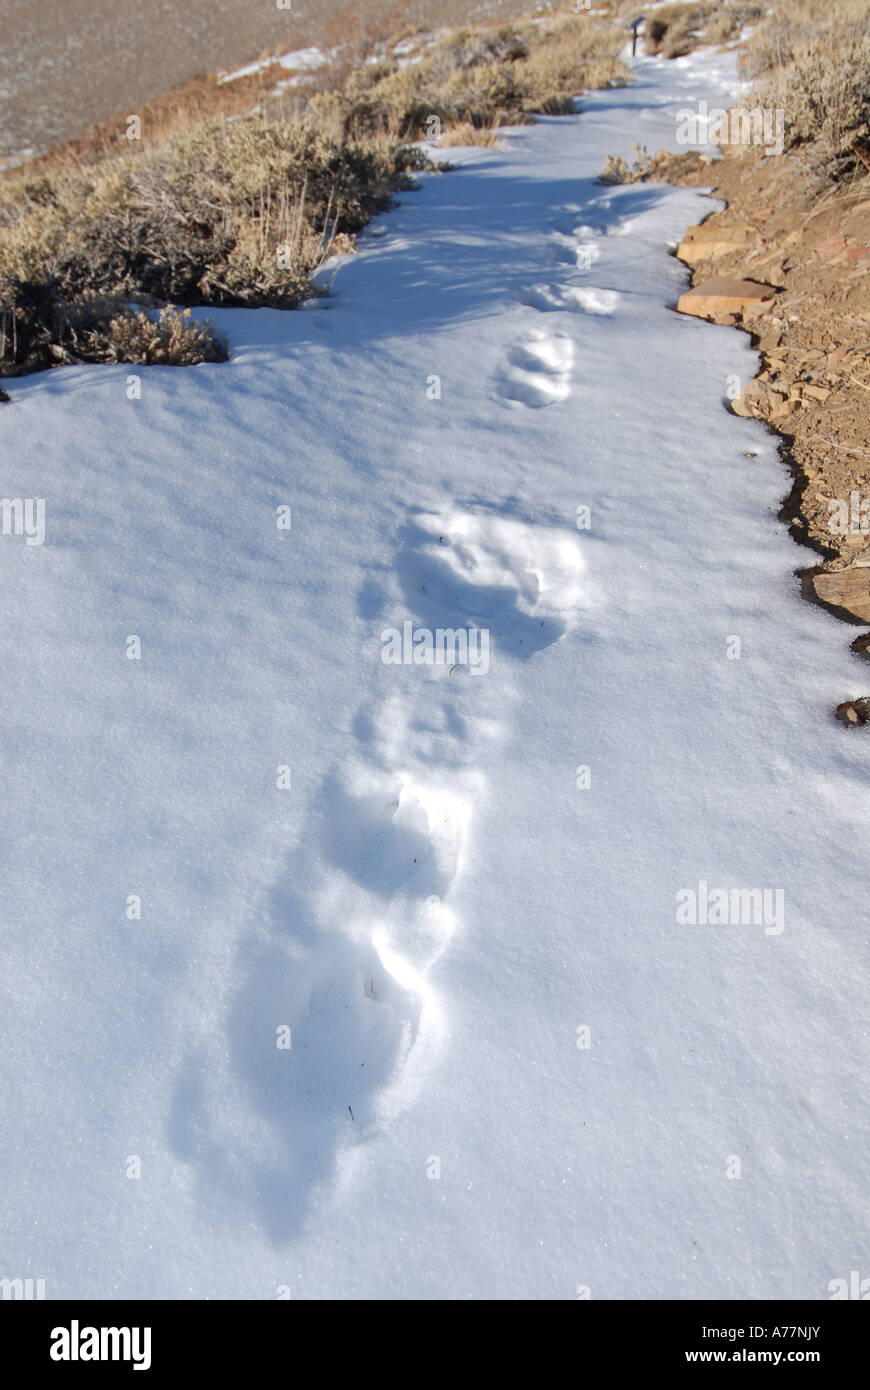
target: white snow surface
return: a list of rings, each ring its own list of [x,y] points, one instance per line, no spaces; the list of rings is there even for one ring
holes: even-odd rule
[[[193,368],[71,367],[12,382],[0,422],[4,496],[45,499],[45,544],[0,535],[2,700],[2,1277],[45,1277],[48,1297],[435,1298],[773,1298],[828,1298],[828,1281],[867,1266],[867,863],[869,742],[832,721],[832,705],[867,688],[846,627],[799,600],[795,566],[808,563],[776,516],[790,483],[773,435],[725,409],[726,381],[757,371],[748,336],[674,313],[688,274],[669,249],[716,205],[697,190],[598,184],[604,155],[674,144],[678,108],[735,91],[734,56],[704,53],[671,63],[638,58],[635,86],[585,97],[583,114],[512,131],[504,149],[449,151],[455,171],[425,176],[329,275],[335,292],[308,312],[214,312],[232,342],[230,362]],[[490,668],[383,664],[382,631],[402,626],[488,630]],[[785,927],[678,923],[677,894],[699,886],[783,891]]]

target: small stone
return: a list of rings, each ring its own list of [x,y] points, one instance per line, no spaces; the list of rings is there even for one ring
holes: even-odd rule
[[[767,395],[756,379],[749,382],[740,394],[731,401],[731,408],[734,413],[744,418],[757,418],[767,407]]]
[[[689,264],[695,264],[705,259],[745,249],[749,241],[757,238],[758,234],[755,229],[746,224],[720,225],[709,225],[705,224],[689,228],[677,251],[678,258]]]
[[[853,700],[844,702],[837,706],[835,712],[835,717],[849,727],[853,727],[866,725],[870,719],[870,698],[863,697]]]
[[[702,282],[680,296],[677,307],[678,312],[723,323],[725,317],[739,314],[744,317],[764,310],[773,300],[776,292],[773,286],[753,281],[719,276]]]

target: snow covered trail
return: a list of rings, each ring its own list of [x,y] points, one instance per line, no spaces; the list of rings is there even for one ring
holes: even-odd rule
[[[2,862],[4,947],[0,1276],[45,1278],[49,1296],[344,1297],[828,1297],[828,1281],[869,1266],[863,1078],[867,1071],[865,896],[869,745],[830,721],[830,707],[861,684],[838,623],[797,599],[795,548],[775,516],[788,484],[772,436],[722,409],[727,377],[756,371],[746,336],[672,313],[687,272],[667,251],[712,206],[698,191],[596,183],[605,155],[674,143],[677,107],[732,90],[731,58],[700,54],[671,64],[639,59],[636,86],[589,97],[584,113],[513,132],[504,150],[458,152],[455,172],[426,177],[338,269],[334,296],[301,313],[225,312],[233,360],[193,369],[72,368],[13,383],[0,423],[4,496],[46,499],[44,545],[2,535]],[[706,898],[703,886],[770,893],[762,921],[678,921],[678,894]],[[432,665],[385,663],[384,631],[418,636],[466,633],[467,659]]]

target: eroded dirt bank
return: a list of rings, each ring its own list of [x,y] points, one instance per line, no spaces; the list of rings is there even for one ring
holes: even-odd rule
[[[762,156],[756,149],[725,145],[722,159],[712,164],[696,155],[656,157],[644,177],[708,187],[727,207],[688,232],[677,254],[692,267],[692,295],[702,316],[750,330],[762,355],[761,371],[753,381],[733,384],[731,408],[740,415],[763,419],[783,437],[783,452],[795,480],[782,512],[794,538],[812,549],[799,567],[805,595],[854,625],[870,625],[870,269],[870,184],[864,170],[842,186],[824,186],[797,155]],[[763,299],[740,306],[735,283],[733,304],[716,281],[752,281],[768,287]],[[855,651],[870,648],[869,632],[855,639]],[[705,303],[707,288],[720,292]]]

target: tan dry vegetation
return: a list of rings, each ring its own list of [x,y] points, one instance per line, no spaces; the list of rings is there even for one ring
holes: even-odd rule
[[[694,3],[676,3],[663,6],[648,14],[644,29],[646,51],[669,59],[683,56],[703,45],[727,43],[737,38],[744,26],[758,22],[764,14],[766,5],[748,0],[698,0]]]
[[[321,132],[315,119],[270,124],[252,115],[232,122],[207,122],[177,132],[137,159],[108,159],[91,166],[64,165],[49,174],[5,182],[0,188],[0,325],[3,331],[1,361],[6,375],[20,374],[57,361],[102,360],[110,340],[109,319],[102,334],[75,334],[75,307],[80,300],[110,304],[132,301],[144,306],[202,304],[292,307],[316,292],[310,274],[332,251],[349,249],[353,233],[389,204],[395,190],[409,183],[409,170],[423,161],[414,151],[380,142],[369,146],[337,143]]]
[[[417,139],[426,135],[433,116],[443,128],[462,125],[481,129],[522,122],[536,113],[562,114],[573,111],[575,98],[584,89],[599,88],[628,81],[629,72],[618,56],[626,38],[623,31],[590,16],[565,13],[534,22],[460,28],[431,42],[421,42],[413,62],[403,62],[392,52],[376,61],[355,66],[341,87],[332,89],[319,98],[323,114],[328,111],[345,138],[366,138],[379,134],[398,139]]]
[[[450,126],[440,135],[438,142],[440,148],[476,146],[490,148],[498,148],[504,143],[499,133],[503,128],[497,119],[491,126],[476,127],[468,123],[458,123]]]
[[[743,73],[755,81],[749,103],[783,111],[786,149],[800,148],[814,169],[835,179],[851,172],[859,159],[870,168],[870,10],[864,0],[779,0],[747,46],[741,65]]]
[[[240,89],[207,78],[144,112],[142,140],[123,140],[117,124],[0,179],[0,370],[11,376],[73,360],[169,360],[175,346],[181,361],[226,352],[218,338],[207,348],[208,328],[153,317],[160,306],[239,305],[291,308],[318,292],[311,276],[330,254],[352,250],[354,235],[428,164],[426,154],[410,143],[429,133],[436,116],[449,142],[494,143],[501,125],[531,118],[532,111],[569,112],[580,89],[625,81],[627,72],[618,57],[625,33],[584,14],[551,15],[542,21],[467,27],[440,36],[410,35],[418,61],[401,64],[391,41],[380,60],[373,61],[397,12],[385,6],[377,19],[343,26],[343,45],[335,63],[296,91],[293,98],[273,97],[275,79],[288,73],[268,62]],[[221,114],[203,117],[213,96]],[[256,110],[240,112],[257,94]]]

